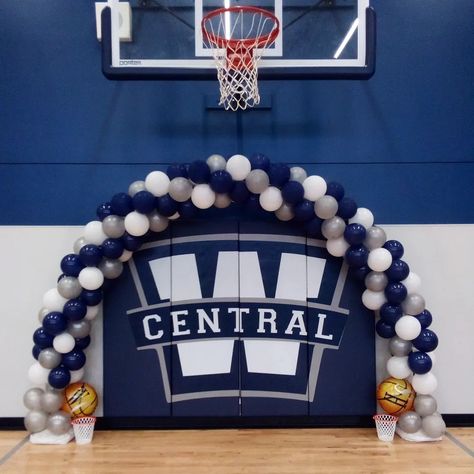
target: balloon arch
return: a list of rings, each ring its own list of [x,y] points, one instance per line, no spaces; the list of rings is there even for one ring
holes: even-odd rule
[[[437,387],[437,381],[432,371],[432,351],[437,347],[438,337],[429,328],[432,317],[419,293],[420,279],[402,259],[404,251],[402,244],[395,240],[387,240],[384,230],[374,225],[374,217],[370,210],[358,206],[353,199],[346,197],[343,186],[335,182],[326,182],[321,176],[308,176],[303,168],[271,163],[265,155],[255,154],[249,159],[242,155],[235,155],[226,160],[222,155],[212,155],[205,161],[195,161],[189,165],[177,164],[168,167],[167,172],[153,171],[142,181],[133,182],[126,193],[115,194],[109,202],[100,205],[97,210],[98,220],[87,223],[82,236],[74,243],[74,252],[65,256],[60,263],[62,272],[56,287],[44,293],[43,306],[39,312],[40,327],[33,334],[33,355],[36,360],[27,373],[34,387],[25,393],[24,402],[29,411],[25,418],[25,426],[30,433],[46,432],[54,437],[64,435],[70,429],[70,414],[63,411],[64,391],[70,384],[83,380],[86,360],[84,350],[90,343],[89,333],[103,296],[104,279],[115,279],[122,273],[123,265],[140,247],[145,235],[164,231],[172,220],[192,217],[199,209],[226,208],[233,202],[273,213],[280,221],[292,221],[304,227],[308,236],[327,239],[327,251],[334,256],[344,258],[353,276],[365,282],[366,289],[362,295],[362,303],[377,314],[376,332],[382,337],[390,339],[389,347],[392,355],[387,362],[387,370],[391,377],[405,380],[405,386],[411,383],[417,395],[412,410],[406,411],[399,418],[399,427],[406,433],[419,434],[426,439],[435,439],[443,434],[446,425],[437,411],[436,401],[431,395]]]

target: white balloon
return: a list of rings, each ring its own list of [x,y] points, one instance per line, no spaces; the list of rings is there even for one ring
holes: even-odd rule
[[[387,249],[383,248],[377,248],[370,251],[369,254],[367,264],[371,270],[378,272],[384,272],[389,268],[392,263],[392,255]]]
[[[97,316],[99,312],[99,309],[100,305],[96,305],[94,306],[87,306],[87,311],[85,317],[85,319],[90,321],[94,320]]]
[[[383,291],[374,291],[367,289],[362,293],[362,301],[365,307],[372,310],[378,310],[387,300]]]
[[[397,335],[401,338],[405,340],[410,341],[416,338],[420,334],[421,330],[421,325],[418,319],[414,316],[404,315],[396,322],[395,327],[395,331]]]
[[[35,386],[44,386],[48,382],[48,378],[50,370],[43,367],[38,362],[34,362],[30,367],[28,371],[28,377],[31,383]]]
[[[251,170],[251,165],[249,160],[245,156],[236,154],[229,158],[226,165],[226,171],[232,176],[233,180],[238,181],[242,181],[246,179]]]
[[[131,211],[125,218],[124,223],[126,231],[131,235],[138,237],[145,235],[148,231],[150,226],[149,220],[147,216],[136,211]]]
[[[194,205],[200,209],[208,209],[214,204],[215,200],[215,193],[208,184],[199,184],[194,187],[191,195],[191,199]]]
[[[78,382],[82,380],[84,375],[84,368],[79,368],[81,369],[70,371],[70,375],[71,377],[70,383],[73,383]]]
[[[409,294],[414,293],[417,293],[421,285],[421,280],[419,276],[415,273],[410,271],[407,278],[400,282],[406,287],[408,295]]]
[[[153,194],[155,196],[160,197],[166,195],[168,192],[170,181],[169,177],[165,173],[161,171],[152,171],[146,176],[145,183],[146,190]]]
[[[119,259],[121,262],[125,262],[129,260],[133,256],[133,252],[128,250],[124,249],[121,256],[120,255]]]
[[[102,244],[104,240],[105,240],[109,237],[104,233],[102,223],[101,221],[90,221],[84,228],[84,233],[83,231],[84,238],[88,243],[93,244],[98,246]]]
[[[374,217],[372,213],[369,209],[365,208],[358,208],[355,215],[351,218],[349,220],[349,224],[356,223],[363,225],[366,229],[367,229],[373,226],[374,221]]]
[[[59,294],[57,288],[52,288],[46,292],[43,296],[42,303],[43,301],[43,307],[47,309],[51,312],[51,311],[55,311],[62,312],[64,305],[68,300]]]
[[[179,219],[180,215],[178,212],[175,212],[173,215],[168,217],[169,220],[175,220]]]
[[[423,374],[414,374],[412,381],[412,385],[414,389],[417,394],[426,395],[430,395],[436,390],[438,383],[436,378],[432,372],[430,372]]]
[[[304,194],[304,198],[311,201],[315,201],[324,196],[327,190],[327,185],[325,180],[321,176],[313,175],[306,178],[303,182]]]
[[[214,206],[218,208],[227,208],[232,202],[231,198],[226,194],[216,194],[216,197],[215,201]]]
[[[280,191],[277,187],[273,186],[269,186],[267,189],[260,194],[259,199],[260,204],[264,210],[272,212],[277,210],[281,207],[283,203],[283,199]]]
[[[328,252],[333,256],[338,257],[343,257],[349,247],[349,245],[346,241],[343,236],[333,239],[328,239],[326,243],[326,247]]]
[[[63,354],[70,352],[74,348],[75,344],[75,339],[70,333],[64,332],[54,337],[53,342],[53,346],[56,351]]]
[[[392,356],[387,362],[387,370],[390,376],[400,379],[404,379],[411,375],[412,371],[408,364],[408,356],[402,357]]]
[[[87,267],[82,269],[78,276],[79,283],[84,289],[89,290],[95,290],[101,287],[104,281],[104,276],[102,272],[98,268],[94,267]]]

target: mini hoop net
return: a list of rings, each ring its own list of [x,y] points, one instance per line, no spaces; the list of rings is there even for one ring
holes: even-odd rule
[[[71,422],[73,429],[76,441],[76,443],[81,445],[85,444],[89,444],[92,440],[93,436],[96,417],[91,417],[86,416],[73,419]]]
[[[280,31],[279,20],[270,12],[261,8],[245,6],[235,6],[214,10],[204,17],[201,24],[204,44],[212,50],[216,65],[218,78],[220,85],[220,100],[219,105],[223,105],[226,110],[244,110],[260,103],[260,98],[258,88],[258,63],[265,49],[273,45]]]
[[[374,415],[373,418],[375,420],[378,438],[382,441],[393,441],[395,432],[396,425],[398,418],[394,416],[386,414],[381,414],[377,415]]]

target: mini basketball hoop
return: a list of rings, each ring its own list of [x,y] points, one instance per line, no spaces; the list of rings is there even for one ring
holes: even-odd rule
[[[87,416],[83,417],[79,417],[72,420],[71,422],[76,440],[76,443],[82,445],[91,443],[93,437],[94,429],[96,418],[91,416]]]
[[[373,416],[374,421],[375,419],[377,433],[379,440],[389,442],[393,441],[397,422],[398,418],[392,415],[384,414],[378,414]]]
[[[226,110],[244,110],[259,104],[260,100],[258,88],[258,63],[265,49],[272,46],[278,36],[280,30],[279,19],[269,11],[260,8],[248,6],[233,6],[212,11],[204,17],[201,24],[204,44],[212,50],[217,68],[217,73],[220,86],[220,100],[219,105],[223,105]]]

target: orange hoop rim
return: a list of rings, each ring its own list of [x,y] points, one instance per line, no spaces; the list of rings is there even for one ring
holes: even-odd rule
[[[246,48],[256,48],[275,41],[280,31],[280,23],[277,17],[269,11],[258,7],[248,6],[231,6],[233,7],[221,8],[212,11],[202,18],[201,25],[202,33],[207,40],[219,48],[224,48],[228,47],[235,48],[242,46]],[[205,24],[208,20],[225,13],[239,13],[237,12],[252,13],[260,13],[269,18],[274,22],[274,27],[270,33],[258,37],[237,39],[227,39],[217,34],[207,31]]]

